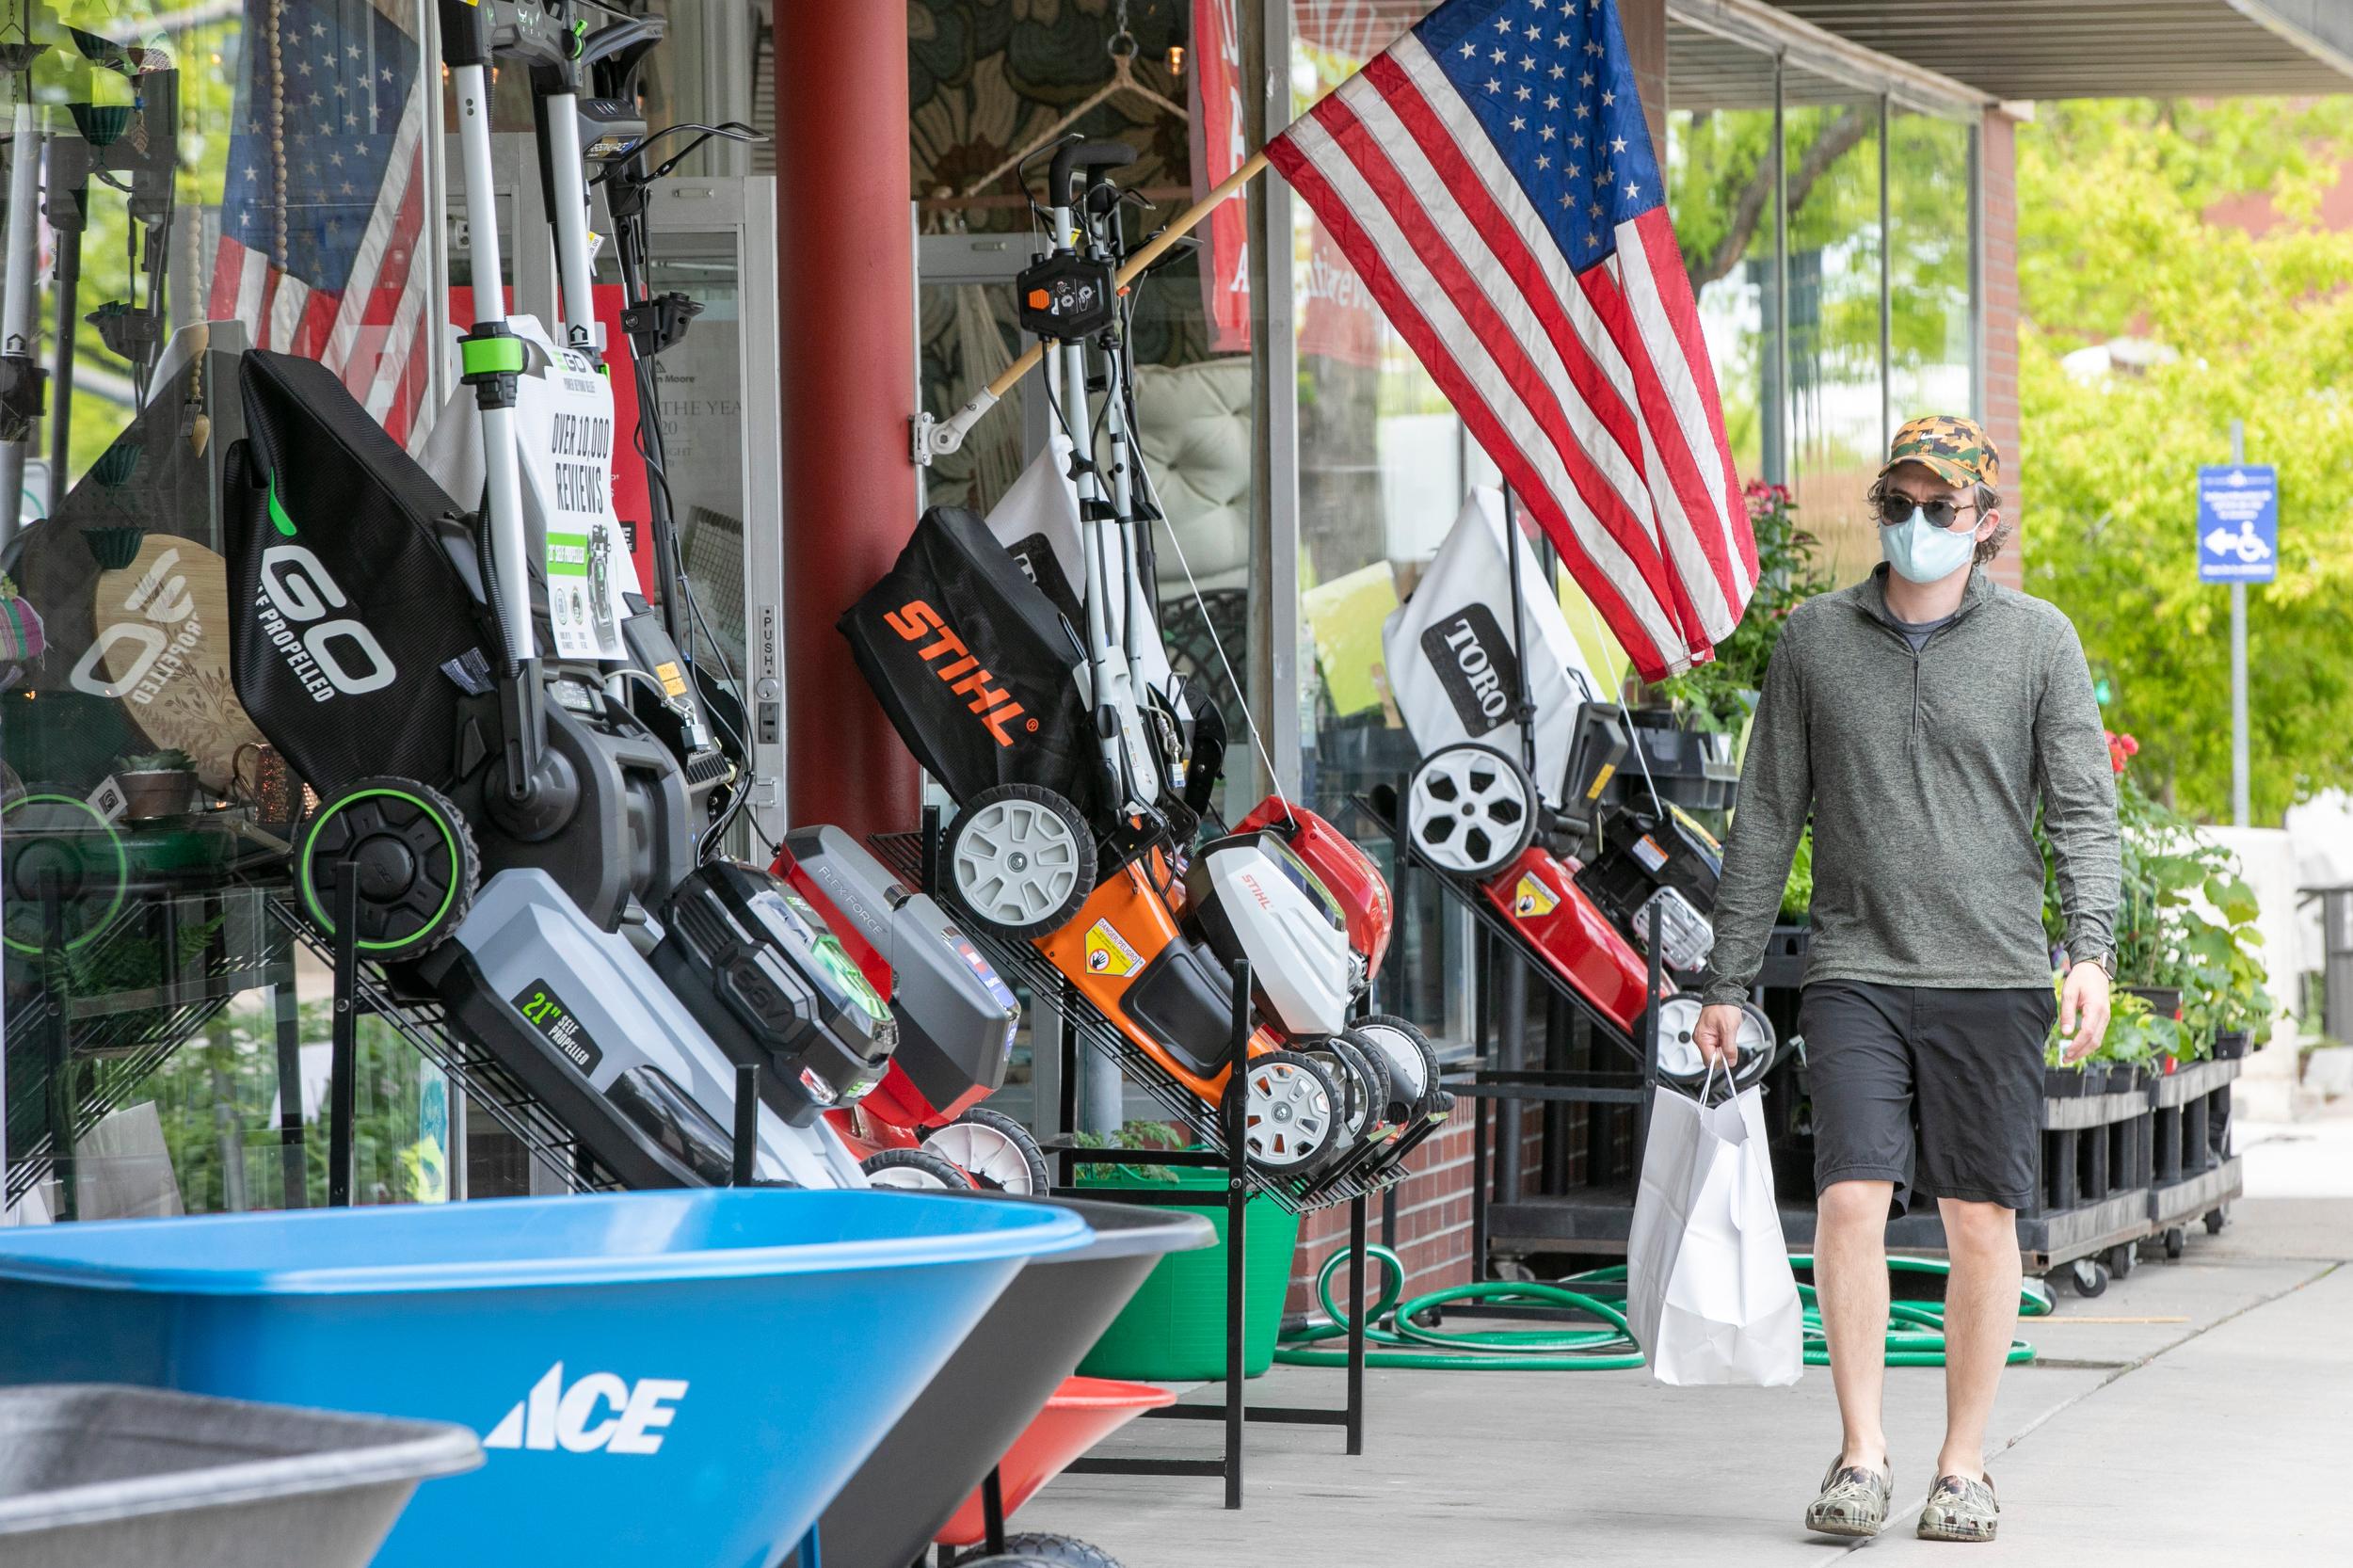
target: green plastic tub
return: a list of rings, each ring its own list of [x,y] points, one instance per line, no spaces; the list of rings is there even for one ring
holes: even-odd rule
[[[1217,1234],[1211,1246],[1166,1255],[1078,1367],[1079,1375],[1125,1381],[1165,1382],[1222,1381],[1226,1375],[1225,1312],[1228,1247],[1224,1173],[1202,1168],[1176,1167],[1167,1171],[1178,1187],[1207,1193],[1203,1204],[1180,1208],[1208,1218]],[[1260,1377],[1272,1366],[1301,1218],[1263,1196],[1249,1200],[1246,1221],[1244,1377]],[[1080,1185],[1095,1187],[1165,1187],[1171,1183],[1123,1166],[1080,1167]]]

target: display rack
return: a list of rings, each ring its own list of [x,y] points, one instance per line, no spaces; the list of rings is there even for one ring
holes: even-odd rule
[[[1389,1166],[1369,1176],[1363,1169],[1366,1150],[1351,1155],[1334,1174],[1303,1182],[1273,1182],[1248,1165],[1244,1138],[1247,1098],[1245,1067],[1255,1017],[1250,966],[1234,965],[1225,1088],[1210,1117],[1203,1104],[1134,1047],[1034,951],[975,929],[968,934],[994,967],[1022,982],[1040,1001],[1033,1053],[1060,1060],[1061,1122],[1068,1129],[1077,1120],[1078,1052],[1082,1042],[1130,1070],[1174,1115],[1190,1124],[1209,1147],[1193,1149],[1083,1149],[1065,1134],[1045,1145],[1055,1165],[1054,1195],[1137,1205],[1198,1208],[1205,1200],[1199,1190],[1079,1186],[1078,1165],[1152,1165],[1216,1170],[1225,1176],[1226,1271],[1225,1298],[1225,1375],[1223,1399],[1215,1405],[1176,1404],[1144,1412],[1143,1418],[1221,1422],[1222,1448],[1216,1458],[1128,1455],[1080,1458],[1067,1467],[1071,1472],[1222,1478],[1227,1509],[1242,1507],[1247,1422],[1343,1427],[1347,1454],[1362,1454],[1365,1402],[1364,1286],[1361,1269],[1352,1275],[1345,1403],[1337,1407],[1253,1405],[1245,1397],[1246,1260],[1249,1202],[1261,1195],[1294,1212],[1348,1202],[1351,1245],[1363,1256],[1370,1195],[1394,1191],[1408,1144],[1388,1152]],[[937,873],[938,812],[927,807],[919,833],[880,836],[872,843],[882,859],[935,897],[943,897]],[[1425,1121],[1409,1138],[1417,1144],[1433,1124]],[[1001,1513],[994,1517],[990,1540],[1001,1540]]]

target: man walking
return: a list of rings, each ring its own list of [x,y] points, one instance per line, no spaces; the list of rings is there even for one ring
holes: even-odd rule
[[[1935,1540],[1993,1540],[1999,1509],[1984,1463],[1984,1433],[2017,1315],[2021,1268],[2013,1215],[2036,1195],[2044,1047],[2056,1012],[2071,1063],[2095,1048],[2106,1026],[2120,865],[2112,776],[2088,667],[2073,625],[2051,604],[1995,584],[1979,569],[2003,541],[1997,451],[1973,421],[1929,416],[1904,425],[1870,494],[1886,562],[1865,582],[1805,603],[1791,614],[1766,675],[1723,866],[1698,1043],[1710,1059],[1729,1059],[1802,827],[1814,822],[1812,944],[1801,1009],[1817,1139],[1816,1272],[1844,1439],[1805,1523],[1818,1533],[1869,1537],[1885,1526],[1893,1478],[1881,1418],[1889,1297],[1884,1228],[1916,1186],[1936,1197],[1952,1263],[1946,1304],[1946,1431],[1918,1534]],[[2055,1002],[2041,915],[2044,865],[2032,834],[2038,808],[2056,854],[2071,966]]]

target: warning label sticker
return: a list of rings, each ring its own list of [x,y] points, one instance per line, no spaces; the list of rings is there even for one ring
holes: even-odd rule
[[[1513,897],[1513,912],[1516,917],[1527,918],[1547,915],[1559,906],[1559,896],[1543,879],[1531,872],[1523,875],[1516,885]]]
[[[1092,974],[1118,977],[1128,975],[1141,965],[1139,954],[1105,920],[1098,920],[1087,931],[1084,940],[1084,953],[1087,969]]]

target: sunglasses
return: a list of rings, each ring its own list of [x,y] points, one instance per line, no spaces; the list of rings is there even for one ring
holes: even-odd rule
[[[1951,529],[1963,512],[1977,509],[1975,502],[1957,502],[1942,498],[1923,502],[1889,489],[1871,498],[1878,516],[1886,526],[1899,525],[1909,521],[1916,509],[1921,512],[1931,525],[1940,529]]]

